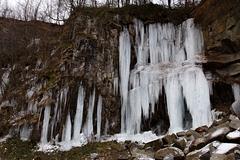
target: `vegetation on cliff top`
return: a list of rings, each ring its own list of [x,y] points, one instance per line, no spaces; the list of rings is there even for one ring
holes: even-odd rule
[[[127,24],[132,23],[134,18],[137,18],[141,20],[145,23],[154,23],[159,22],[164,23],[171,22],[175,24],[179,24],[183,21],[192,16],[191,15],[192,10],[196,7],[192,6],[187,6],[180,5],[172,9],[167,8],[166,6],[154,4],[150,3],[150,4],[141,5],[141,6],[134,5],[130,5],[120,8],[99,7],[99,8],[88,7],[84,8],[76,8],[76,9],[72,14],[69,19],[67,23],[69,23],[73,20],[77,18],[79,15],[86,16],[93,18],[96,18],[104,23],[105,22],[112,21],[117,19],[121,24]]]

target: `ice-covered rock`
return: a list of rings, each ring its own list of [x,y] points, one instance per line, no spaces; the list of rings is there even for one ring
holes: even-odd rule
[[[202,159],[206,158],[204,159],[209,159],[212,151],[213,150],[216,148],[220,145],[220,142],[216,141],[213,142],[209,144],[208,144],[202,148],[191,152],[186,155],[186,160],[198,160]]]
[[[239,130],[235,130],[235,131],[228,133],[226,137],[228,138],[226,139],[233,140],[240,139],[240,131]]]
[[[226,154],[233,150],[237,148],[239,149],[240,146],[238,144],[230,143],[221,143],[213,153],[218,154]]]

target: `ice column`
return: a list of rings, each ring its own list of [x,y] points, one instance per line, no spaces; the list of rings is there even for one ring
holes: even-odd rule
[[[170,125],[169,131],[171,132],[175,132],[183,130],[183,107],[184,107],[182,91],[181,85],[179,82],[178,75],[169,75],[169,76],[166,80],[165,88],[167,101],[168,115],[169,115]]]
[[[46,106],[44,109],[44,116],[42,128],[41,137],[41,144],[46,144],[48,141],[48,129],[50,117],[50,112],[51,108],[50,106]]]
[[[131,48],[129,32],[128,32],[127,28],[124,28],[123,32],[121,32],[119,39],[119,63],[120,81],[120,92],[122,105],[121,112],[121,132],[125,132],[126,130],[126,123],[129,123],[127,122],[126,121],[126,114],[128,102],[128,87],[130,70],[131,52]]]
[[[84,136],[91,137],[93,134],[93,116],[95,101],[95,88],[92,94],[89,98],[89,105],[87,117],[84,127],[83,132],[86,135]]]
[[[98,98],[97,113],[97,135],[96,135],[99,140],[101,133],[101,127],[102,113],[102,97],[101,94]]]
[[[205,76],[200,68],[193,67],[188,69],[183,73],[181,78],[182,78],[183,93],[186,100],[188,110],[189,110],[192,116],[192,127],[194,128],[211,123],[212,118],[211,117],[211,111],[209,90],[208,83],[205,77]]]
[[[240,85],[236,83],[235,82],[232,86],[233,93],[235,101],[239,99],[240,97]]]
[[[80,135],[80,132],[82,127],[83,111],[84,104],[85,92],[83,87],[82,84],[80,84],[78,92],[77,106],[76,111],[74,122],[74,126],[73,139],[78,139]]]

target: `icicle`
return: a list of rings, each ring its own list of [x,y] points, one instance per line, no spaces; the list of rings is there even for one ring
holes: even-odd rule
[[[102,113],[102,96],[100,95],[98,99],[97,112],[97,135],[96,135],[99,140],[101,133],[101,127]]]
[[[107,135],[108,133],[109,127],[109,123],[108,119],[106,119],[104,131],[104,135]]]
[[[201,69],[199,68],[190,68],[184,72],[181,78],[182,82],[181,81],[183,88],[183,93],[186,100],[187,106],[192,116],[192,126],[195,128],[203,125],[207,125],[211,123],[212,121],[211,112],[210,97],[209,92],[208,83]]]
[[[130,134],[138,133],[140,132],[141,118],[142,114],[141,109],[141,88],[137,88],[132,90],[129,92],[129,99],[130,103],[128,107],[127,106],[126,122],[127,120],[126,128],[126,132]]]
[[[32,127],[27,125],[28,124],[25,124],[21,127],[20,132],[20,139],[23,141],[28,141],[30,137],[32,131]]]
[[[194,19],[190,18],[192,19],[189,19],[184,22],[183,23],[183,27],[185,30],[185,39],[184,44],[187,55],[187,59],[190,60],[195,60],[196,56],[197,55],[201,54],[203,50],[203,36],[201,31],[197,28],[196,27],[194,23]]]
[[[6,87],[9,82],[10,69],[7,69],[3,74],[0,81],[0,99],[3,94]]]
[[[80,133],[82,126],[83,112],[84,104],[85,92],[83,87],[82,84],[80,84],[78,92],[77,106],[76,111],[74,122],[74,128],[73,135],[73,139],[78,139],[80,135]]]
[[[44,109],[44,116],[42,128],[41,137],[41,144],[46,144],[48,141],[48,129],[50,117],[50,112],[51,108],[50,106],[46,106]]]
[[[136,37],[136,41],[135,39],[136,43],[137,63],[139,65],[143,65],[147,64],[148,60],[148,56],[147,52],[148,52],[147,44],[146,35],[144,31],[144,26],[143,22],[142,22],[139,20],[135,19],[135,27]]]
[[[71,135],[72,127],[70,114],[68,113],[66,120],[65,126],[64,129],[64,133],[62,141],[68,142],[71,141]]]
[[[182,92],[181,84],[180,84],[178,79],[178,75],[169,75],[166,81],[165,88],[166,95],[167,101],[167,106],[169,118],[170,124],[169,132],[175,132],[183,130],[183,108],[184,106]]]
[[[235,101],[239,99],[240,97],[240,85],[236,83],[234,83],[233,85],[232,83],[232,88]]]
[[[56,120],[58,112],[58,101],[59,101],[57,97],[57,100],[55,104],[54,110],[54,114],[51,122],[51,139],[55,138],[53,136],[54,131],[54,127],[56,127],[56,123],[57,121]]]
[[[150,117],[149,116],[149,104],[150,104],[149,100],[148,87],[149,83],[148,76],[149,78],[148,73],[149,72],[141,72],[140,75],[140,86],[141,86],[140,90],[140,94],[141,96],[139,100],[141,100],[141,103],[143,115],[146,118]]]
[[[115,77],[113,82],[114,86],[113,88],[114,90],[114,94],[117,95],[118,95],[118,89],[119,85],[118,82],[118,80],[119,82],[118,77]]]
[[[93,93],[89,98],[89,105],[87,117],[84,127],[83,132],[86,135],[84,136],[91,137],[93,134],[93,116],[95,101],[95,87]]]
[[[128,30],[125,27],[122,33],[121,31],[121,33],[119,39],[119,63],[120,81],[120,90],[122,107],[121,110],[121,132],[125,132],[126,130],[126,122],[127,124],[125,117],[126,119],[126,111],[128,100],[128,86],[130,70],[130,66],[131,50],[130,38]]]

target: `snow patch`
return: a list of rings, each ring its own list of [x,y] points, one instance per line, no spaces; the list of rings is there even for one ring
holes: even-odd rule
[[[221,144],[220,144],[215,152],[217,154],[225,154],[231,150],[239,146],[238,144],[230,143],[223,143]]]
[[[38,151],[47,152],[52,152],[57,150],[64,151],[68,151],[72,149],[74,147],[81,147],[87,144],[88,141],[85,135],[84,137],[84,134],[80,134],[78,138],[79,139],[73,139],[69,141],[56,142],[56,144],[50,143],[51,142],[44,144],[40,143],[39,145],[38,143]]]
[[[240,131],[236,130],[237,131],[230,132],[229,135],[228,133],[226,137],[231,140],[231,139],[235,139],[240,138]]]
[[[107,139],[106,141],[111,141],[124,142],[126,141],[137,142],[141,144],[149,143],[150,142],[158,139],[162,137],[163,136],[158,136],[155,134],[151,132],[153,131],[149,131],[145,132],[136,134],[129,134],[125,133],[121,134],[117,134]]]
[[[2,143],[6,141],[8,141],[6,140],[12,137],[9,133],[8,135],[7,135],[2,138],[0,138],[0,143]]]

